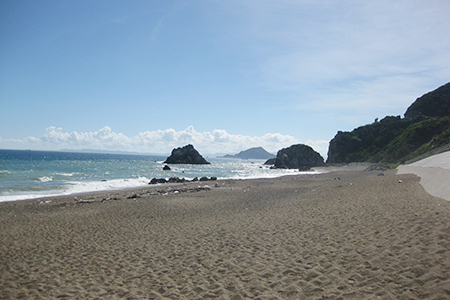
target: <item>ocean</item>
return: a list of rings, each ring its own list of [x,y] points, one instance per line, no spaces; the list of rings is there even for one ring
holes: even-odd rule
[[[105,190],[111,190],[146,186],[152,178],[162,178],[177,177],[189,179],[214,176],[220,179],[236,179],[273,178],[287,175],[317,173],[315,172],[301,172],[297,170],[272,169],[264,165],[265,160],[248,160],[224,158],[206,158],[210,165],[170,165],[171,171],[163,171],[165,156],[114,154],[84,153],[14,150],[0,150],[0,202],[20,200],[51,196],[66,195]]]

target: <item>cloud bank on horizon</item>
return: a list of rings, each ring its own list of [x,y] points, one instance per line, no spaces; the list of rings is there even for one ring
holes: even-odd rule
[[[160,154],[169,154],[172,149],[192,143],[199,152],[206,155],[223,154],[234,154],[252,147],[262,147],[270,152],[275,153],[282,148],[298,143],[297,139],[291,136],[276,133],[257,136],[232,135],[223,130],[215,130],[211,132],[197,132],[192,125],[181,131],[171,129],[141,132],[137,136],[129,137],[121,133],[115,133],[108,125],[95,132],[64,132],[62,128],[51,126],[46,129],[45,134],[41,137],[29,137],[21,139],[0,139],[0,144],[9,149],[57,150],[65,149],[76,150],[85,150],[83,149],[110,151],[123,151]],[[308,141],[307,144],[311,146],[326,159],[328,141]]]

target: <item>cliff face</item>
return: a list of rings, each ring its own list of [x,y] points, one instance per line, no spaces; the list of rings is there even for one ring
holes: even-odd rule
[[[450,142],[450,83],[417,99],[408,109],[405,114],[405,118],[390,116],[374,123],[359,127],[350,132],[339,131],[330,142],[328,153],[327,163],[373,162],[378,163],[400,163],[440,146]]]
[[[284,148],[278,151],[275,163],[275,168],[283,168],[294,169],[307,170],[312,167],[324,165],[324,160],[318,152],[314,151],[311,147],[301,144],[293,145],[287,148]]]
[[[345,132],[339,131],[336,135],[330,142],[329,146],[327,162],[332,164],[337,163],[364,162],[378,162],[378,157],[383,149],[394,139],[397,137],[410,125],[411,121],[401,119],[400,116],[391,116],[385,118],[378,122],[371,124],[359,127],[350,132]]]
[[[448,84],[442,86],[435,90],[424,95],[416,100],[407,110],[404,115],[406,119],[410,119],[418,115],[428,116],[435,117],[439,117],[450,116],[450,83],[446,83]]]

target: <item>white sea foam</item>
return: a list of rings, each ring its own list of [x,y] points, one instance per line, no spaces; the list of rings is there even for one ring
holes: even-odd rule
[[[107,190],[115,190],[127,188],[140,187],[146,186],[150,181],[150,179],[146,177],[137,177],[139,178],[119,179],[98,181],[78,182],[74,181],[70,182],[63,188],[58,190],[37,191],[32,191],[10,194],[12,195],[4,194],[0,196],[0,202],[9,201],[13,201],[45,197],[60,196],[83,193]],[[254,173],[248,170],[242,170],[242,172],[237,172],[235,175],[229,176],[218,177],[218,179],[246,179],[269,178],[275,178],[288,175],[313,174],[318,174],[321,172],[313,171],[301,172],[297,170],[274,170],[270,173],[258,171],[257,169],[253,169]],[[46,178],[42,178],[43,182],[50,179],[50,177]],[[194,178],[184,177],[187,179],[191,180]]]
[[[55,191],[51,192],[38,192],[32,193],[26,192],[20,193],[16,193],[12,195],[5,194],[5,195],[0,196],[0,202],[13,201],[23,200],[39,198],[44,197],[48,197],[62,195],[60,194]]]
[[[102,181],[80,182],[68,182],[71,184],[65,193],[66,194],[75,194],[89,192],[105,190],[112,190],[135,187],[143,186],[147,185],[151,180],[143,176],[138,178],[122,179],[106,180]]]
[[[150,181],[147,177],[140,177],[139,178],[125,179],[119,179],[104,181],[78,182],[69,182],[65,189],[60,190],[38,191],[30,191],[26,192],[16,193],[12,195],[5,194],[0,196],[0,202],[13,201],[46,197],[60,196],[83,193],[107,190],[114,190],[127,188],[138,187],[146,186]]]
[[[39,177],[38,180],[40,182],[49,182],[53,181],[53,178],[50,176],[41,176],[43,177]]]
[[[279,169],[271,169],[264,164],[265,160],[249,160],[214,158],[210,159],[211,165],[170,165],[171,171],[163,171],[163,162],[152,160],[143,160],[138,157],[131,156],[124,160],[120,157],[108,156],[108,159],[97,159],[95,154],[83,154],[82,157],[90,159],[79,159],[76,164],[71,160],[58,161],[53,160],[45,161],[38,159],[34,161],[26,160],[17,162],[16,169],[0,171],[0,201],[12,201],[44,197],[75,194],[105,190],[112,190],[145,186],[149,183],[151,178],[161,178],[178,177],[190,180],[196,177],[216,177],[220,179],[241,179],[274,178],[288,175],[319,174],[315,171],[307,172],[301,172],[297,170]],[[26,172],[22,171],[25,164]]]
[[[322,172],[314,171],[300,171],[292,169],[282,169],[280,170],[274,170],[274,172],[268,173],[264,173],[264,174],[257,172],[252,173],[248,173],[244,172],[244,174],[237,174],[228,178],[223,178],[226,179],[250,179],[271,178],[276,178],[289,175],[301,175],[299,174],[308,175],[319,174]]]
[[[55,173],[55,175],[63,176],[70,177],[74,176],[74,173]]]

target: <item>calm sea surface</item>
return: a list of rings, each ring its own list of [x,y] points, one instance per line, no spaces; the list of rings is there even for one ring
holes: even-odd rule
[[[163,171],[163,162],[167,157],[158,156],[80,153],[39,151],[5,150],[0,150],[0,201],[10,201],[28,199],[47,196],[66,195],[86,192],[144,186],[153,178],[183,177],[187,179],[205,176],[215,176],[219,179],[234,179],[271,178],[285,175],[307,173],[294,170],[272,170],[267,166],[263,166],[264,160],[250,160],[215,158],[205,158],[212,164],[208,165],[170,165],[171,171]]]

